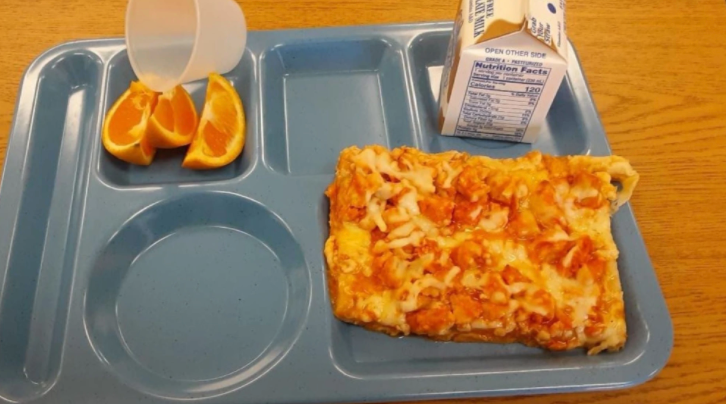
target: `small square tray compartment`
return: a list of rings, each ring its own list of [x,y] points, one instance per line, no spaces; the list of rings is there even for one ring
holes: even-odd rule
[[[278,45],[265,52],[262,57],[263,107],[265,131],[265,151],[268,163],[273,170],[290,175],[322,175],[334,173],[338,153],[344,148],[353,145],[379,144],[394,147],[412,143],[414,135],[409,114],[401,46],[379,37],[369,37],[335,40],[326,40]]]
[[[180,166],[186,152],[184,148],[170,149],[158,149],[152,166],[139,166],[127,164],[117,159],[104,150],[99,150],[98,169],[100,177],[110,185],[121,187],[129,187],[176,183],[183,184],[191,184],[212,181],[228,180],[242,175],[251,167],[254,160],[253,147],[247,147],[242,157],[231,164],[216,170],[206,171],[187,170]],[[108,62],[107,87],[101,110],[106,112],[128,87],[131,81],[136,79],[125,51],[117,54]],[[253,57],[250,52],[245,52],[238,66],[226,75],[240,94],[241,99],[254,99],[257,95],[253,80],[255,69]],[[206,90],[206,81],[200,81],[184,85],[195,103],[198,114],[202,113]],[[247,126],[246,141],[248,146],[257,143],[254,127],[256,116],[250,108],[255,105],[247,105]]]

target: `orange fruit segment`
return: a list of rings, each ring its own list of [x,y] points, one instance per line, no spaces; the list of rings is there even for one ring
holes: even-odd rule
[[[106,115],[102,133],[102,141],[104,146],[109,153],[122,160],[132,164],[143,165],[149,165],[153,159],[155,152],[155,148],[149,144],[146,138],[146,133],[149,119],[157,102],[158,94],[149,89],[139,82],[132,82],[130,86],[114,104]]]
[[[209,76],[209,81],[202,115],[197,129],[189,149],[182,164],[184,168],[199,169],[211,169],[224,166],[232,162],[240,155],[245,143],[245,116],[241,100],[235,89],[229,81],[220,75],[214,73]]]
[[[160,148],[174,148],[184,146],[190,144],[194,135],[198,122],[198,117],[196,109],[192,100],[188,92],[180,85],[170,90],[165,92],[158,97],[158,101],[150,119],[147,133],[148,141],[153,147]]]

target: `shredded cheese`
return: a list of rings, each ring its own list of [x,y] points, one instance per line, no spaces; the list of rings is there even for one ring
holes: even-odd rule
[[[618,253],[610,230],[610,214],[629,197],[638,176],[622,158],[581,156],[553,158],[535,152],[518,159],[496,160],[485,157],[470,157],[454,152],[431,155],[407,148],[390,151],[378,146],[361,149],[353,147],[342,152],[331,200],[331,235],[325,245],[335,315],[346,321],[368,324],[393,335],[416,333],[440,339],[456,338],[490,340],[504,338],[560,350],[584,345],[592,353],[621,347],[626,339],[622,297],[616,267]],[[618,194],[610,181],[619,181],[628,188]],[[349,194],[366,203],[353,206]],[[605,262],[605,273],[592,266]],[[580,251],[586,236],[588,252]],[[583,264],[584,260],[599,260],[594,264]]]

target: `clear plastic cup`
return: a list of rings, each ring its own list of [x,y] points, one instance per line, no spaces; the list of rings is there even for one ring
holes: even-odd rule
[[[233,69],[239,62],[245,50],[247,31],[245,17],[239,5],[232,0],[129,0],[126,17],[126,42],[130,63],[139,80],[152,90],[162,92],[170,89],[179,84],[205,78],[212,72],[223,74]]]

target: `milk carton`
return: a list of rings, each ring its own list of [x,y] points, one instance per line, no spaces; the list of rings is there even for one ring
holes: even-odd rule
[[[459,136],[531,143],[535,141],[567,69],[567,40],[565,24],[565,0],[461,0],[441,79],[439,99],[439,128],[443,135]]]

